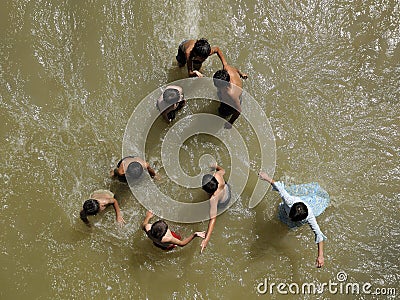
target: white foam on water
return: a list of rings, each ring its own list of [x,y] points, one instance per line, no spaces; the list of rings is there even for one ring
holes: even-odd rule
[[[190,37],[198,37],[199,33],[200,10],[200,1],[192,0],[186,0],[185,11],[185,19],[183,23],[185,24],[185,33]]]

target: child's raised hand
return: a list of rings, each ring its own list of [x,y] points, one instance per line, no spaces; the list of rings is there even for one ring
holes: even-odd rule
[[[205,231],[201,231],[203,232],[195,232],[195,236],[200,237],[204,239],[206,234]]]
[[[117,217],[117,221],[120,226],[124,225],[126,223],[122,216],[120,215]]]
[[[201,254],[206,247],[207,247],[208,241],[207,239],[203,239],[201,245]]]
[[[318,256],[316,262],[316,264],[317,268],[321,268],[324,264],[324,257],[322,256]]]
[[[154,216],[153,212],[149,210],[146,212],[146,217],[151,218]]]
[[[264,180],[270,183],[272,182],[272,178],[269,177],[265,172],[261,171],[258,173],[260,179]]]
[[[192,72],[195,73],[197,77],[204,77],[203,74],[196,70]]]

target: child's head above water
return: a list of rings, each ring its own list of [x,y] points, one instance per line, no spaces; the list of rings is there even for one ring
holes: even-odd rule
[[[181,96],[180,92],[177,89],[173,88],[169,88],[165,90],[163,94],[163,99],[166,103],[170,104],[174,104],[178,102],[180,100]]]
[[[87,216],[92,215],[90,216],[95,215],[99,212],[100,208],[100,204],[99,204],[98,200],[93,199],[89,199],[85,201],[83,205],[83,209],[80,213],[80,217],[83,222],[87,224],[89,224],[89,222],[87,218]]]
[[[289,215],[290,219],[295,222],[300,221],[301,221],[307,218],[308,214],[308,210],[306,205],[304,203],[300,202],[295,202],[297,203],[294,203],[290,210]]]
[[[149,232],[151,236],[152,237],[156,239],[161,241],[162,238],[166,233],[168,229],[168,225],[162,220],[160,220],[154,223],[153,223]]]
[[[202,58],[205,59],[210,55],[211,51],[211,47],[209,43],[206,38],[202,38],[198,40],[197,40],[192,50],[191,56],[194,57],[196,57],[197,56]]]
[[[143,167],[139,162],[135,161],[129,164],[127,169],[125,173],[126,177],[130,179],[137,179],[142,175],[143,171]]]
[[[214,194],[218,187],[218,182],[216,178],[212,175],[211,174],[207,174],[203,176],[202,181],[202,189],[208,193],[209,194]]]
[[[218,88],[222,88],[228,86],[230,81],[230,77],[229,73],[225,70],[218,70],[213,76],[213,80],[214,86]]]

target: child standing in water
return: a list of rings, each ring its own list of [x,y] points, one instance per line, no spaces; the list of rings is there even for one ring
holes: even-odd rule
[[[162,220],[160,220],[152,224],[149,223],[150,219],[155,215],[151,211],[147,211],[146,216],[143,222],[141,227],[146,233],[148,237],[152,240],[154,245],[164,250],[170,250],[178,246],[183,247],[192,241],[196,237],[205,238],[205,232],[195,232],[188,237],[182,240],[181,236],[174,232],[169,229],[167,224]]]
[[[206,38],[202,38],[198,40],[186,40],[181,43],[178,48],[178,53],[176,57],[177,62],[179,67],[183,67],[186,63],[187,67],[189,77],[203,77],[203,75],[200,71],[203,62],[210,56],[216,53],[220,59],[224,68],[227,64],[223,54],[219,47],[211,47],[209,43]]]
[[[229,203],[231,198],[231,189],[229,184],[225,182],[224,178],[225,170],[217,164],[212,168],[215,168],[215,172],[213,175],[209,174],[204,175],[202,179],[202,189],[208,193],[210,197],[210,218],[206,235],[204,239],[201,244],[201,253],[206,248],[209,241],[212,233],[215,226],[217,214],[219,209],[225,209]]]
[[[159,98],[156,105],[158,109],[163,117],[167,122],[167,123],[171,123],[175,118],[176,113],[185,106],[186,102],[184,98],[183,90],[181,86],[170,85],[172,86],[167,86],[165,90]]]
[[[146,169],[151,177],[157,179],[157,175],[155,171],[150,167],[149,163],[140,158],[136,156],[128,156],[123,158],[117,163],[117,167],[110,171],[110,176],[117,179],[121,182],[127,182],[127,177],[132,180],[139,179],[142,174],[144,169]]]
[[[305,223],[309,224],[315,235],[315,241],[318,246],[318,253],[316,261],[316,266],[319,268],[324,265],[323,246],[323,241],[326,240],[326,236],[322,233],[315,217],[322,213],[329,204],[329,197],[326,192],[319,188],[319,185],[313,185],[313,192],[305,195],[301,198],[297,196],[290,195],[286,190],[284,184],[281,182],[276,182],[264,172],[260,172],[259,175],[260,179],[268,182],[272,185],[274,190],[278,191],[283,201],[279,207],[279,217],[281,221],[285,223],[291,228],[298,227]],[[316,196],[320,189],[323,197],[319,197],[318,202]]]
[[[90,195],[90,199],[86,200],[83,205],[83,208],[80,213],[80,218],[86,225],[90,226],[90,223],[87,217],[90,216],[95,215],[99,212],[103,211],[108,205],[113,205],[116,215],[116,219],[119,224],[124,224],[125,222],[120,211],[119,205],[112,192],[107,190],[97,190]]]
[[[247,79],[248,75],[243,73],[238,69],[229,65],[225,65],[223,70],[219,70],[214,74],[213,79],[214,86],[217,87],[218,98],[221,102],[219,109],[218,109],[220,116],[225,117],[231,116],[230,120],[225,124],[225,128],[230,129],[235,121],[240,115],[242,110],[241,106],[242,102],[241,96],[243,91],[242,88],[242,78]]]

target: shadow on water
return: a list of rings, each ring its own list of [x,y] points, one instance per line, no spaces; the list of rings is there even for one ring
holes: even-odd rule
[[[114,179],[112,179],[110,185],[110,191],[114,193],[115,198],[119,203],[123,205],[126,200],[132,197],[132,194],[129,187],[127,183],[119,182],[118,180]]]
[[[257,237],[250,247],[250,259],[254,262],[261,262],[265,260],[266,255],[273,255],[282,256],[288,260],[292,274],[295,279],[300,278],[298,271],[300,264],[299,265],[298,255],[293,247],[297,242],[289,235],[290,229],[284,224],[278,220],[277,216],[278,214],[277,205],[273,207],[273,217],[265,217],[265,210],[258,209],[256,213],[254,228],[254,235]],[[285,261],[284,259],[280,259],[281,261]]]

